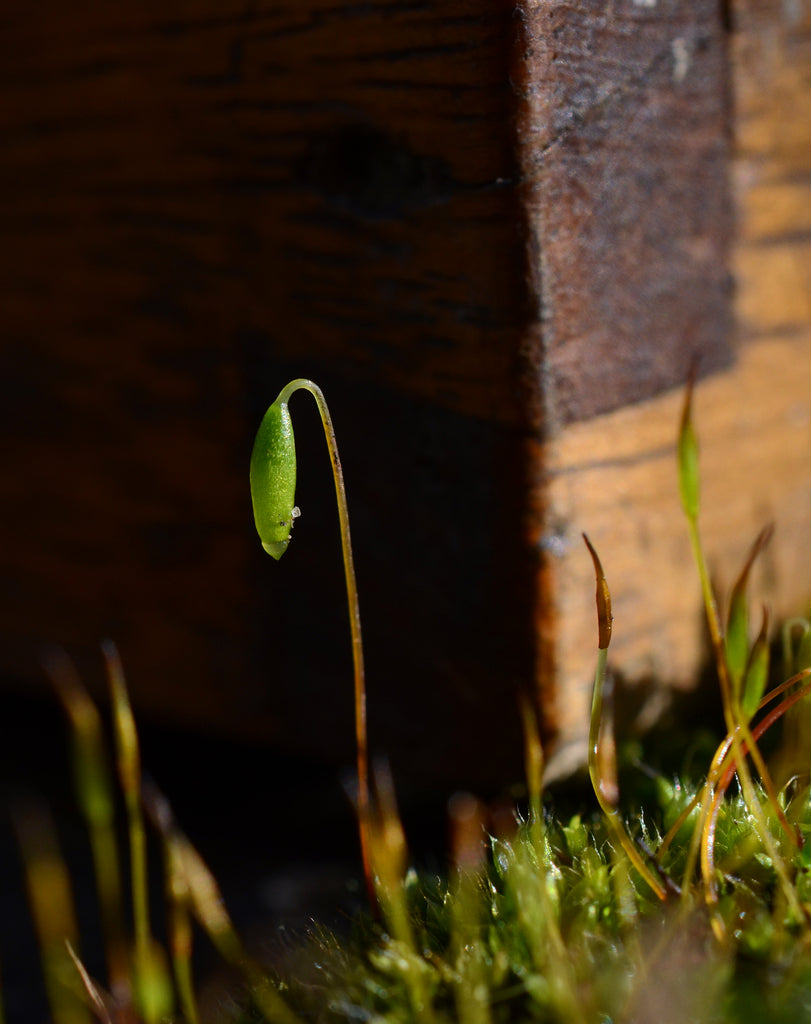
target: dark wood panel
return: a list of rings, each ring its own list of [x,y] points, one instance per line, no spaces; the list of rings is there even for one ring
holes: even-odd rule
[[[672,0],[607,5],[590,0],[583,3],[527,3],[522,53],[525,70],[519,131],[542,341],[535,358],[544,370],[543,406],[548,430],[656,395],[683,382],[691,360],[698,355],[704,373],[730,363],[731,283],[728,255],[732,222],[729,183],[730,112],[727,47],[721,9],[715,0],[686,4]]]
[[[511,25],[507,6],[478,3],[350,5],[320,2],[187,9],[183,4],[89,5],[67,18],[60,10],[21,8],[8,29],[1,88],[17,101],[5,107],[3,129],[9,155],[0,180],[9,206],[6,234],[14,259],[14,309],[18,323],[109,335],[111,319],[127,339],[217,331],[233,338],[259,332],[267,349],[293,358],[306,349],[347,374],[422,396],[463,413],[513,419],[510,372],[524,311],[520,215],[515,205],[508,60]]]
[[[508,3],[346,3],[184,4],[21,4],[4,20],[0,80],[5,158],[0,169],[0,297],[5,311],[1,425],[9,447],[1,483],[3,672],[34,680],[40,643],[64,642],[98,679],[97,640],[111,634],[121,646],[140,711],[259,734],[352,759],[348,645],[327,466],[316,418],[299,398],[302,520],[292,552],[279,567],[264,558],[254,536],[246,485],[251,436],[266,405],[290,376],[312,375],[325,387],[338,425],[353,511],[369,663],[374,748],[453,771],[475,769],[491,713],[490,681],[498,676],[509,695],[528,658],[529,626],[515,571],[521,541],[521,469],[510,442],[521,416],[514,373],[526,309],[522,215],[515,191],[509,48],[514,23]],[[515,750],[512,700],[506,696],[503,743]],[[423,720],[404,712],[430,706]]]
[[[311,375],[326,388],[340,433],[353,513],[369,661],[374,743],[428,776],[439,767],[468,784],[519,770],[514,688],[532,676],[537,658],[537,536],[545,511],[526,497],[547,471],[522,443],[573,419],[647,396],[681,380],[688,355],[700,349],[707,370],[725,363],[727,206],[723,39],[712,5],[577,5],[450,0],[443,5],[402,0],[104,4],[43,1],[7,11],[0,37],[0,124],[6,148],[0,171],[0,300],[4,313],[0,416],[5,441],[0,562],[3,671],[32,680],[40,643],[57,640],[88,656],[103,633],[119,640],[140,708],[352,757],[345,624],[331,502],[318,426],[302,412],[301,522],[292,551],[278,567],[261,558],[247,505],[246,468],[252,434],[265,407],[290,376]]]

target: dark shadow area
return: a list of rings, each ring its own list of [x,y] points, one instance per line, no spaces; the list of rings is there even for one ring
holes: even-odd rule
[[[139,731],[144,771],[168,797],[178,822],[214,873],[237,928],[258,957],[273,959],[275,950],[302,936],[314,920],[342,931],[365,906],[354,813],[344,787],[345,778],[335,766],[318,759],[280,753],[264,746],[143,724]],[[55,700],[5,695],[1,703],[4,733],[0,754],[0,960],[3,972],[3,994],[8,1024],[37,1024],[48,1017],[37,944],[25,893],[24,872],[12,822],[29,808],[46,809],[51,815],[73,887],[83,959],[93,977],[104,979],[105,964],[90,850],[85,827],[74,798],[65,721]],[[444,804],[422,791],[417,794],[406,790],[397,793],[414,858],[433,869],[441,869],[444,861]],[[150,828],[150,884],[154,933],[165,938],[164,882],[161,850]],[[224,973],[222,963],[206,938],[198,933],[196,948],[198,981]],[[120,850],[126,850],[122,806],[118,817]]]

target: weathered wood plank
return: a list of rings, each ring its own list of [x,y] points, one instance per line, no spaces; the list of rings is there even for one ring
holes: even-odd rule
[[[741,321],[747,337],[766,338],[776,335],[804,335],[811,320],[811,6],[807,2],[778,9],[770,3],[741,3],[735,45],[737,74],[738,116],[736,120],[739,157],[734,167],[741,233],[735,256]]]
[[[550,597],[554,611],[554,676],[548,675],[550,664],[540,665],[545,707],[558,752],[550,771],[563,773],[584,762],[596,639],[592,565],[582,545],[580,530],[586,530],[600,552],[612,592],[615,624],[610,652],[611,668],[646,695],[648,721],[668,707],[668,685],[677,689],[692,686],[707,654],[699,585],[679,504],[674,445],[682,396],[677,392],[570,427],[545,452],[554,470],[547,494],[550,532],[539,538],[554,565]],[[758,531],[772,521],[777,532],[752,578],[752,598],[769,605],[774,621],[802,612],[810,598],[808,539],[811,505],[811,329],[802,337],[772,337],[767,343],[746,345],[735,371],[706,380],[697,392],[696,419],[702,450],[702,532],[715,583],[724,601]],[[542,614],[539,629],[550,627]]]
[[[542,340],[536,354],[538,379],[543,379],[544,428],[548,434],[563,425],[654,395],[684,379],[689,361],[698,355],[705,371],[717,370],[731,361],[728,250],[732,222],[728,183],[728,100],[725,32],[716,0],[687,4],[676,2],[606,4],[533,2],[525,5],[525,80],[519,138]]]
[[[734,7],[733,63],[736,109],[733,175],[738,222],[732,260],[736,276],[735,310],[739,358],[734,368],[705,382],[698,390],[696,412],[702,448],[702,526],[711,567],[722,598],[727,594],[758,529],[773,520],[777,531],[752,580],[753,596],[769,605],[773,620],[803,612],[811,602],[811,560],[808,543],[811,503],[811,243],[808,230],[811,193],[811,8],[739,4]],[[583,763],[595,641],[592,566],[579,542],[579,530],[587,530],[599,548],[614,596],[615,627],[610,661],[629,683],[643,689],[654,679],[645,715],[653,716],[668,704],[667,681],[675,688],[691,685],[706,653],[698,584],[679,508],[674,449],[681,399],[679,391],[566,429],[535,457],[550,467],[550,486],[535,499],[548,505],[547,531],[538,538],[549,558],[544,577],[549,602],[539,613],[539,630],[547,639],[548,662],[539,666],[539,684],[558,748],[551,772],[563,773]]]

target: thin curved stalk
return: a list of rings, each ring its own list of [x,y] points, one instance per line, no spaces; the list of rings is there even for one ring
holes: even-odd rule
[[[723,630],[700,537],[698,522],[700,503],[700,481],[698,469],[698,446],[692,423],[692,399],[695,381],[695,364],[691,369],[685,396],[678,442],[679,484],[691,545],[699,575],[708,627],[716,662],[726,727],[732,743],[732,757],[737,769],[743,797],[765,850],[773,860],[776,870],[790,901],[788,877],[786,866],[774,843],[745,758],[741,752],[744,741],[750,751],[754,751],[755,744],[747,719],[731,683]],[[768,792],[769,801],[779,818],[782,814],[770,784]],[[705,826],[710,805],[705,797],[702,807],[701,828]],[[751,559],[768,539],[767,532],[756,541]],[[766,766],[757,753],[753,758],[759,769]],[[691,843],[691,857],[695,848]],[[767,772],[764,778],[771,782]],[[694,864],[687,863],[691,870]]]
[[[684,808],[666,834],[656,851],[656,857],[659,862],[678,832],[702,798],[704,787],[701,788]],[[705,785],[716,783],[725,767],[733,739],[728,735],[723,741],[714,755]],[[756,713],[760,712],[779,696],[811,674],[811,669],[803,669],[767,693],[760,701]],[[752,733],[758,739],[775,719],[772,712],[768,718],[761,721]],[[792,700],[790,706],[798,702],[798,698]],[[804,695],[806,691],[804,687],[800,692]],[[782,710],[777,717],[783,714]],[[768,720],[768,725],[763,726]]]
[[[286,404],[295,391],[305,390],[313,396],[321,418],[333,472],[338,512],[350,623],[354,674],[354,702],[358,788],[357,803],[361,852],[366,883],[370,896],[374,897],[369,836],[371,801],[370,793],[366,703],[365,672],[359,605],[344,480],[336,437],[330,413],[322,391],[313,381],[299,377],[286,385],[279,394],[277,401]]]

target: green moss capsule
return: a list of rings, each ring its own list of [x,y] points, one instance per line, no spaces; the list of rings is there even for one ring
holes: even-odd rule
[[[295,505],[296,467],[296,454],[293,427],[287,404],[280,396],[268,409],[261,423],[255,440],[250,463],[250,487],[256,528],[265,551],[278,561],[288,546],[293,524],[299,513]]]

